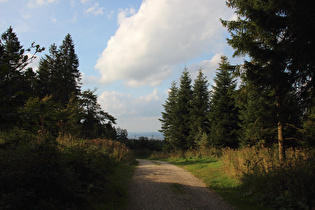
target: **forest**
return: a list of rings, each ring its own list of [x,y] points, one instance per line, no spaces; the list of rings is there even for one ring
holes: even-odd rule
[[[120,198],[124,187],[117,184],[111,178],[119,166],[133,162],[134,158],[129,148],[116,140],[128,138],[126,129],[115,128],[116,119],[108,113],[102,110],[97,101],[95,90],[81,90],[81,74],[78,69],[79,62],[71,35],[67,34],[59,48],[54,44],[50,45],[49,52],[39,62],[38,70],[34,71],[29,65],[44,48],[34,43],[26,50],[21,44],[16,34],[11,26],[1,35],[0,50],[0,179],[0,209],[85,209],[108,208],[116,201],[111,198],[115,197]]]
[[[40,61],[36,71],[29,65],[44,48],[34,42],[28,49],[21,45],[17,35],[11,26],[1,35],[0,46],[0,209],[111,209],[115,203],[120,203],[125,197],[126,183],[112,177],[130,176],[134,162],[134,154],[147,155],[153,150],[160,151],[152,156],[159,157],[176,154],[187,159],[188,155],[199,157],[209,156],[219,158],[230,176],[237,178],[249,187],[248,194],[257,194],[256,200],[266,202],[276,208],[311,209],[315,206],[314,194],[315,154],[315,120],[314,77],[315,69],[314,38],[313,27],[315,23],[314,1],[309,0],[299,1],[292,0],[266,1],[228,0],[227,6],[236,10],[237,20],[221,20],[222,25],[231,33],[226,42],[234,49],[234,56],[245,56],[244,63],[237,65],[230,64],[227,56],[222,56],[212,87],[201,69],[193,83],[188,69],[184,68],[179,83],[172,83],[161,117],[161,128],[165,141],[151,141],[147,139],[129,140],[127,130],[115,127],[116,118],[102,109],[98,102],[95,90],[81,90],[81,82],[82,76],[79,70],[79,59],[76,54],[74,42],[70,34],[66,35],[60,46],[53,44],[49,47],[48,52]],[[125,167],[123,172],[119,172],[121,167]]]
[[[168,97],[163,105],[164,109],[160,120],[162,125],[161,130],[167,143],[166,149],[168,153],[153,153],[152,158],[175,158],[183,157],[187,164],[196,164],[197,175],[203,173],[198,164],[188,161],[193,157],[202,162],[199,158],[204,157],[216,157],[215,161],[223,165],[222,168],[228,176],[241,180],[243,193],[247,197],[253,195],[253,199],[276,209],[312,209],[314,205],[314,177],[315,115],[314,82],[315,64],[313,27],[306,22],[314,24],[314,1],[258,1],[228,0],[226,5],[235,10],[236,20],[221,20],[222,25],[227,29],[230,35],[226,42],[235,50],[233,56],[245,58],[241,65],[231,65],[226,56],[222,56],[212,85],[209,89],[209,82],[201,69],[193,84],[187,67],[183,71],[178,85],[174,80],[170,88]],[[182,160],[170,159],[173,164]]]

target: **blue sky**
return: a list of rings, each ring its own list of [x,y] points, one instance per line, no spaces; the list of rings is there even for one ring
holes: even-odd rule
[[[224,0],[83,0],[0,0],[0,33],[4,32],[11,25],[25,49],[33,42],[46,48],[45,52],[38,55],[38,59],[31,65],[36,68],[39,58],[47,53],[50,45],[55,43],[59,46],[67,33],[71,33],[80,64],[79,70],[83,73],[83,89],[92,89],[97,88],[98,100],[104,110],[117,118],[117,126],[126,129],[130,132],[154,132],[161,128],[159,119],[163,110],[162,105],[167,97],[167,92],[172,81],[178,81],[184,67],[188,67],[194,81],[198,69],[202,68],[211,85],[222,54],[227,55],[232,63],[240,62],[240,59],[232,59],[233,50],[226,44],[227,30],[221,26],[219,18],[230,20],[235,18],[234,12],[226,6]]]

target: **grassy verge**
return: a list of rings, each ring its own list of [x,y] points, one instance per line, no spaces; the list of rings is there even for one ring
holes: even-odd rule
[[[111,186],[112,186],[110,191],[103,195],[105,200],[108,202],[103,203],[101,198],[100,202],[94,202],[92,209],[99,210],[109,209],[113,209],[122,210],[127,208],[128,202],[128,187],[129,181],[134,171],[137,164],[136,162],[131,162],[133,163],[125,163],[121,164],[116,167],[115,168],[113,172],[108,178],[108,180]]]
[[[229,177],[225,172],[223,168],[223,163],[222,159],[218,158],[210,158],[206,157],[200,158],[191,157],[187,159],[185,158],[172,158],[162,159],[165,161],[181,167],[193,173],[197,177],[203,180],[209,188],[213,190],[217,193],[226,201],[239,209],[266,209],[268,208],[259,205],[250,195],[246,195],[247,191],[242,189],[242,183],[237,179]]]

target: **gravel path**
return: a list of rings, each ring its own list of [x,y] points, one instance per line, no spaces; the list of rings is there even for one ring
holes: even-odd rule
[[[130,210],[149,210],[160,209],[165,210],[172,209],[176,210],[189,209],[213,209],[217,210],[234,209],[233,207],[223,201],[221,197],[209,190],[203,182],[195,177],[189,172],[183,169],[165,162],[159,161],[153,161],[138,159],[139,165],[135,171],[130,184],[129,192],[130,202],[127,209]]]

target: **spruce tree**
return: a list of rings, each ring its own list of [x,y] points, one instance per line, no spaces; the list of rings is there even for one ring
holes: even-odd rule
[[[60,71],[56,73],[62,75],[62,79],[57,87],[56,91],[56,95],[53,96],[58,102],[64,105],[67,103],[72,96],[78,96],[80,92],[81,83],[80,85],[81,78],[81,74],[78,69],[79,65],[79,61],[77,56],[75,52],[74,44],[72,38],[70,34],[67,34],[63,42],[58,51],[59,55],[58,70]]]
[[[177,107],[177,101],[178,89],[176,85],[176,82],[172,82],[171,87],[168,93],[169,93],[168,97],[166,101],[163,105],[164,109],[164,112],[162,112],[162,118],[158,120],[162,121],[161,122],[161,128],[159,131],[163,133],[165,139],[168,143],[169,144],[171,149],[179,149],[181,145],[180,144],[181,142],[178,133],[178,129],[176,125],[177,119],[179,115]]]
[[[40,96],[43,97],[47,95],[52,95],[54,101],[61,105],[61,106],[65,107],[69,101],[73,97],[78,98],[80,91],[80,85],[81,75],[78,69],[79,65],[79,61],[77,56],[75,52],[73,41],[69,33],[63,41],[62,45],[57,49],[56,45],[52,44],[49,50],[50,54],[45,56],[45,58],[41,59],[39,66],[38,75],[37,90]]]
[[[204,144],[207,142],[201,142],[202,138],[202,136],[207,135],[209,131],[209,121],[208,117],[209,109],[209,101],[210,99],[208,87],[209,85],[206,77],[203,73],[200,69],[197,77],[194,82],[193,88],[193,92],[191,104],[190,119],[190,128],[189,141],[194,142],[198,145]]]
[[[40,46],[33,43],[30,48],[24,49],[19,40],[17,36],[13,31],[13,27],[9,27],[2,35],[0,41],[0,129],[8,129],[12,126],[17,125],[19,117],[17,113],[18,109],[23,106],[26,101],[33,93],[32,93],[34,78],[35,74],[31,68],[27,68],[28,64],[35,58],[35,54],[44,50],[44,48],[40,48]],[[26,52],[30,52],[33,48],[34,50],[33,55],[30,56],[26,55]]]
[[[229,63],[226,56],[222,56],[216,76],[214,80],[215,84],[213,87],[212,85],[213,91],[211,95],[211,100],[209,116],[210,126],[210,144],[215,147],[238,147],[238,142],[237,133],[239,128],[238,125],[238,110],[236,106],[235,95],[236,81],[233,79],[230,71],[234,69]]]
[[[275,104],[272,98],[272,93],[267,90],[259,89],[259,87],[252,85],[244,78],[243,83],[240,88],[238,92],[238,97],[237,104],[239,108],[239,117],[240,121],[239,126],[240,126],[239,137],[240,145],[243,146],[264,145],[271,144],[275,141],[277,132],[276,128],[277,124]]]
[[[57,46],[54,44],[52,44],[49,49],[49,55],[45,54],[45,58],[41,58],[38,69],[37,74],[37,79],[35,87],[37,93],[40,98],[44,98],[46,96],[52,95],[54,92],[56,79],[52,76],[56,77],[57,71],[56,73],[57,65],[57,60],[58,62],[57,55],[58,57]]]
[[[249,55],[250,61],[245,61],[243,68],[248,78],[257,85],[268,89],[273,92],[273,96],[277,109],[277,121],[279,152],[280,161],[285,159],[285,149],[283,128],[286,123],[283,116],[283,111],[284,101],[295,84],[298,88],[299,92],[308,94],[302,98],[312,98],[309,94],[313,94],[315,83],[313,78],[315,70],[315,62],[313,50],[315,46],[314,38],[311,25],[314,24],[315,15],[314,11],[315,1],[303,0],[299,1],[293,0],[272,0],[266,1],[256,0],[252,1],[244,0],[228,0],[226,5],[235,9],[238,19],[231,21],[222,21],[223,25],[228,28],[232,38],[227,41],[235,50],[234,56],[243,55]]]
[[[189,137],[191,130],[191,109],[192,111],[191,103],[193,94],[192,90],[191,81],[190,75],[187,68],[185,68],[181,76],[180,80],[180,84],[177,97],[177,104],[178,116],[176,119],[175,126],[177,127],[178,133],[178,137],[180,141],[180,149],[183,151],[190,148],[194,148],[195,146],[195,142],[191,139]]]

